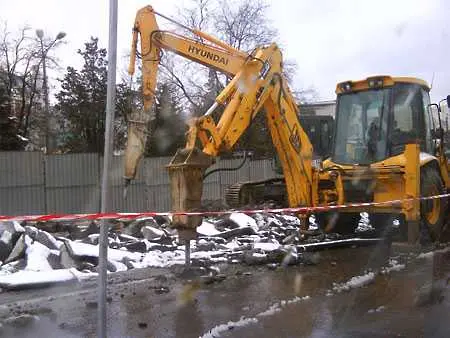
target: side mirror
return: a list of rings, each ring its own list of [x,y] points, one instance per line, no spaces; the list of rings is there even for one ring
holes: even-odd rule
[[[435,103],[432,103],[428,105],[428,109],[433,113],[433,108],[436,108],[438,113],[442,112],[441,111],[441,109],[439,105]]]
[[[447,95],[446,102],[447,100],[447,107],[450,108],[450,95]]]

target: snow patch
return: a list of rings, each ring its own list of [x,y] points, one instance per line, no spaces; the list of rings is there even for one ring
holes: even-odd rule
[[[388,274],[393,271],[400,271],[406,268],[406,266],[405,264],[401,264],[395,259],[390,259],[387,267],[383,267],[380,272],[382,274]]]
[[[281,217],[287,221],[293,224],[294,225],[300,225],[300,219],[294,216],[288,215],[282,215]]]
[[[251,217],[245,214],[241,213],[232,213],[228,218],[237,224],[238,224],[240,228],[248,227],[249,226],[254,229],[255,233],[256,232],[258,231],[258,227],[256,221]]]
[[[11,241],[12,235],[9,231],[5,230],[4,232],[3,230],[2,236],[1,234],[0,241],[1,241],[5,243],[7,243]]]
[[[370,272],[366,274],[359,276],[355,276],[346,282],[341,284],[334,284],[333,288],[333,292],[334,291],[339,293],[343,291],[348,291],[351,289],[365,286],[373,282],[376,276],[374,272]]]
[[[79,256],[99,257],[99,245],[92,245],[79,242],[69,241],[67,243],[75,256]],[[117,261],[122,261],[122,259],[126,257],[133,260],[140,260],[142,256],[141,254],[122,250],[108,248],[108,252],[107,254],[109,259]]]
[[[384,306],[379,306],[378,308],[374,309],[369,309],[368,312],[370,314],[372,314],[376,312],[381,312],[385,310],[387,308]]]
[[[170,267],[176,265],[185,265],[185,257],[184,250],[179,250],[163,252],[159,250],[153,250],[147,253],[146,253],[142,261],[142,262],[134,264],[135,267]],[[191,253],[191,259],[206,259],[212,262],[225,262],[228,260],[225,256],[226,252],[222,251],[215,250],[213,251],[199,251]]]
[[[272,223],[278,226],[282,226],[283,225],[281,221],[274,217],[270,216],[267,219],[267,223]]]
[[[278,303],[276,303],[271,306],[265,311],[258,314],[257,313],[257,317],[261,317],[275,315],[273,314],[277,313],[281,311],[280,304]]]
[[[201,225],[196,229],[197,233],[204,236],[214,236],[220,234],[220,230],[219,232],[215,227],[214,224],[204,221],[203,221]]]
[[[422,253],[417,256],[416,259],[428,259],[433,258],[436,253],[443,253],[450,252],[450,247],[446,247],[446,248],[441,249],[425,253]]]
[[[136,264],[136,268],[140,265],[140,267],[167,267],[179,264],[184,264],[184,258],[185,260],[184,251],[176,250],[172,252],[162,252],[159,250],[155,250],[147,253],[142,260],[141,264]]]
[[[255,249],[259,249],[263,251],[269,252],[274,251],[280,248],[280,244],[278,243],[266,243],[258,242],[253,244],[253,248]]]
[[[16,135],[18,139],[19,138],[21,141],[25,142],[28,142],[29,140],[29,139],[24,137],[21,135],[18,134]]]
[[[368,213],[364,212],[363,212],[361,213],[360,214],[361,218],[358,224],[358,226],[355,230],[355,232],[363,232],[375,230],[375,229],[370,222]]]
[[[50,249],[44,245],[36,241],[29,245],[26,250],[27,264],[24,270],[33,271],[48,271],[53,270],[47,259],[50,254]]]
[[[1,276],[0,274],[0,286],[8,288],[15,288],[29,286],[34,285],[59,283],[79,279],[77,278],[83,274],[73,268],[69,269],[63,269],[47,271],[29,271],[23,270],[12,274]]]
[[[128,270],[125,264],[123,264],[123,263],[112,260],[109,261],[113,266],[114,264],[115,270],[116,268],[115,272],[123,271],[127,271]]]
[[[233,239],[232,241],[225,244],[224,246],[229,249],[231,250],[238,249],[242,246],[241,245],[237,240],[238,239]]]
[[[241,317],[240,320],[236,321],[229,321],[229,322],[225,324],[221,324],[216,326],[200,337],[201,338],[211,338],[218,337],[224,332],[226,332],[233,329],[237,327],[241,327],[249,325],[258,322],[258,318],[249,318]]]
[[[254,318],[249,318],[241,317],[240,320],[235,322],[231,321],[225,324],[221,324],[216,326],[200,337],[201,338],[209,338],[220,337],[221,334],[237,327],[247,326],[254,323],[258,323],[257,317],[266,317],[271,316],[282,311],[282,308],[290,304],[296,303],[301,301],[310,299],[310,296],[306,295],[308,296],[300,297],[297,296],[292,299],[288,300],[283,300],[278,303],[273,304],[266,310],[257,314]],[[245,311],[249,310],[249,307],[244,307],[243,310]]]

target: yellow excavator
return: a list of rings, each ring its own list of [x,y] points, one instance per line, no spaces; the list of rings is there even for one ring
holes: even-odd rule
[[[231,149],[251,124],[257,114],[264,114],[284,175],[283,180],[289,207],[302,207],[301,218],[304,227],[310,213],[318,207],[325,211],[316,214],[316,218],[325,231],[350,232],[355,229],[360,212],[367,211],[381,230],[394,218],[400,219],[399,233],[413,244],[421,238],[421,231],[438,241],[448,214],[448,196],[423,200],[419,197],[445,195],[450,189],[450,182],[442,134],[438,141],[433,136],[438,127],[433,111],[427,83],[419,79],[403,77],[377,76],[358,81],[348,81],[337,84],[337,108],[332,152],[328,159],[318,164],[312,162],[313,150],[311,143],[300,122],[298,107],[283,74],[283,60],[281,51],[275,43],[257,47],[250,52],[243,52],[205,33],[179,24],[148,6],[137,11],[134,28],[129,73],[133,74],[136,54],[142,59],[144,110],[130,119],[125,157],[125,180],[134,179],[138,163],[144,151],[146,129],[154,96],[158,64],[162,50],[167,50],[228,75],[232,78],[204,115],[190,120],[185,147],[177,152],[167,167],[171,186],[172,212],[198,211],[201,207],[202,185],[205,171],[220,154]],[[196,237],[196,228],[201,222],[201,216],[177,214],[173,218],[173,224],[178,230],[180,239],[190,240]],[[156,14],[190,31],[192,38],[158,28]],[[252,184],[241,184],[236,192],[238,200]],[[224,110],[216,123],[212,115],[220,105]],[[140,52],[137,52],[137,43],[140,35]],[[355,206],[348,205],[356,202],[367,204]]]

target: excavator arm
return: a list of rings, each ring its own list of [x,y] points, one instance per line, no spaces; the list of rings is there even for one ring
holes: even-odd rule
[[[271,136],[282,165],[287,189],[289,206],[316,206],[319,200],[317,189],[319,177],[318,171],[312,168],[312,145],[298,119],[298,108],[282,72],[283,63],[282,54],[276,44],[258,47],[250,53],[244,53],[202,32],[182,26],[193,34],[194,38],[189,38],[171,32],[159,30],[154,15],[161,15],[148,6],[138,11],[134,28],[130,68],[130,74],[134,72],[134,67],[138,36],[140,35],[143,79],[144,110],[139,117],[139,121],[131,121],[125,158],[125,179],[134,179],[137,164],[143,153],[145,142],[145,129],[140,128],[148,123],[156,82],[156,76],[161,50],[167,50],[228,75],[233,78],[216,98],[214,103],[203,116],[192,119],[189,124],[185,147],[177,152],[168,167],[170,177],[172,206],[173,211],[188,211],[197,210],[200,206],[202,191],[203,175],[207,167],[211,165],[213,158],[232,148],[251,124],[257,114],[264,113]],[[175,215],[172,221],[179,231],[180,238],[191,239],[201,221],[199,216]],[[213,118],[212,113],[220,106],[225,108],[217,123]],[[184,230],[188,235],[180,235]]]
[[[288,191],[289,206],[309,205],[313,203],[311,190],[313,178],[312,161],[312,146],[298,119],[298,110],[293,97],[282,74],[282,55],[276,44],[270,46],[258,48],[243,66],[241,71],[237,74],[217,98],[214,107],[225,104],[225,109],[217,125],[209,113],[191,121],[186,144],[186,149],[193,149],[198,139],[201,143],[203,153],[212,156],[218,156],[221,152],[231,150],[235,144],[250,125],[257,114],[264,111],[273,142],[281,161]]]
[[[128,72],[132,76],[135,71],[136,55],[142,59],[142,76],[143,110],[134,112],[129,119],[128,136],[125,154],[125,172],[124,176],[127,181],[134,179],[136,175],[136,169],[145,150],[146,134],[146,129],[150,119],[155,93],[158,67],[162,50],[168,50],[186,58],[231,76],[239,72],[248,55],[242,52],[203,32],[183,26],[184,28],[189,29],[198,40],[182,36],[172,32],[159,30],[155,15],[156,13],[151,6],[147,6],[137,11],[133,32],[130,60]],[[137,45],[140,37],[140,53],[137,52]]]

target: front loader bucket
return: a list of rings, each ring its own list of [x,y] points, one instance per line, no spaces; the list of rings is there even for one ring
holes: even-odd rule
[[[167,167],[169,175],[172,211],[176,212],[199,211],[201,206],[201,201],[203,185],[203,176],[205,171],[212,163],[212,158],[196,148],[192,149],[179,149]],[[202,216],[173,215],[172,226],[177,229],[181,240],[189,240],[196,238],[196,227],[200,225],[202,221]]]

